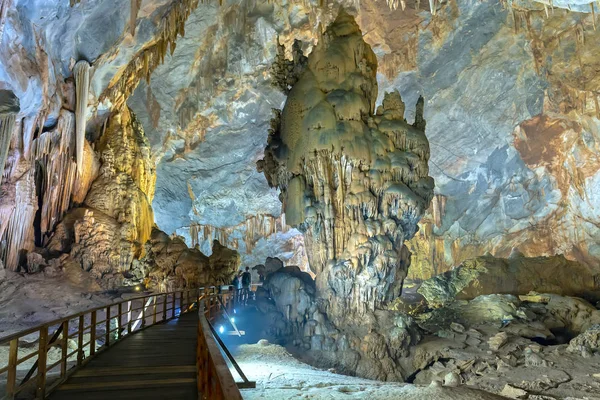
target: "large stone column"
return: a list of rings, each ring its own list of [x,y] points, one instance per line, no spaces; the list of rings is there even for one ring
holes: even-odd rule
[[[258,166],[265,174],[271,186],[279,188],[288,224],[301,230],[304,234],[310,264],[317,277],[317,295],[327,314],[338,325],[380,307],[400,294],[410,260],[410,254],[403,243],[414,236],[418,222],[432,200],[434,183],[428,172],[429,144],[424,132],[423,100],[419,99],[415,124],[411,126],[404,119],[404,104],[398,92],[386,94],[382,105],[375,110],[377,94],[377,60],[369,45],[364,42],[361,32],[353,17],[342,10],[335,21],[329,26],[308,58],[308,62],[290,91],[284,109],[276,112],[264,158]]]

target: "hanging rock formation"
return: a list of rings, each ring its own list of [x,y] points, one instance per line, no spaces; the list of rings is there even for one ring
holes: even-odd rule
[[[285,108],[274,117],[264,160],[257,165],[265,174],[271,186],[279,188],[288,224],[299,228],[304,234],[311,267],[317,275],[318,296],[330,300],[331,310],[342,315],[349,309],[360,313],[374,309],[399,295],[409,263],[409,253],[402,243],[415,234],[420,217],[428,207],[433,195],[433,179],[428,176],[429,145],[424,133],[423,102],[419,100],[416,123],[411,127],[404,119],[404,105],[398,93],[388,93],[375,115],[377,61],[370,47],[363,41],[361,32],[353,18],[342,10],[333,24],[328,27],[319,43],[308,58],[308,67],[290,91]]]
[[[83,155],[86,129],[87,115],[87,106],[90,81],[90,66],[88,62],[84,60],[80,60],[75,64],[73,72],[75,77],[76,97],[76,122],[76,148],[77,172],[81,175],[83,167]]]
[[[15,121],[16,114],[20,111],[19,100],[12,91],[6,90],[0,90],[0,184],[2,183],[2,179],[5,162],[7,157]]]
[[[295,343],[318,353],[317,359],[339,366],[347,372],[374,379],[401,380],[407,372],[395,362],[408,354],[408,346],[418,340],[418,334],[411,326],[410,318],[381,310],[387,303],[400,295],[410,261],[410,254],[403,243],[415,234],[419,220],[432,201],[434,181],[428,174],[429,145],[424,132],[423,99],[418,99],[415,123],[412,127],[404,119],[405,106],[397,92],[387,94],[375,113],[377,61],[354,19],[342,9],[334,22],[328,27],[308,58],[307,66],[291,89],[283,111],[275,111],[264,160],[258,162],[258,170],[264,172],[270,185],[279,188],[287,223],[303,232],[311,268],[316,274],[315,302],[311,304],[309,295],[301,296],[302,307],[290,304],[290,298],[277,294],[273,284],[279,282],[287,287],[297,287],[300,281],[283,268],[267,287],[285,320],[294,326]]]

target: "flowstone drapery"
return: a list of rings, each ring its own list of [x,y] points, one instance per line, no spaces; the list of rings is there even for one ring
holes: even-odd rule
[[[281,199],[288,224],[297,227],[304,233],[310,265],[317,276],[317,294],[320,299],[328,299],[327,314],[342,317],[350,310],[356,315],[372,310],[399,296],[410,260],[410,254],[403,243],[415,235],[418,221],[430,204],[434,182],[428,175],[429,144],[424,133],[423,98],[419,98],[414,126],[404,120],[405,105],[397,92],[386,94],[382,105],[375,110],[377,94],[377,60],[369,45],[364,42],[361,32],[353,17],[342,10],[333,24],[329,26],[308,59],[308,65],[290,91],[284,108],[274,116],[264,160],[258,162],[258,168],[265,173],[270,185],[281,190]]]

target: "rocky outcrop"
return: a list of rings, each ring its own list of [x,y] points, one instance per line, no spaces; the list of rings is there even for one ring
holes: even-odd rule
[[[54,252],[67,253],[95,278],[110,287],[122,285],[122,273],[129,269],[134,259],[140,258],[143,254],[143,246],[149,238],[154,221],[151,203],[154,192],[155,175],[154,168],[143,129],[129,110],[125,108],[119,112],[114,112],[97,144],[101,165],[97,177],[92,183],[81,207],[70,210],[58,227],[48,246]]]
[[[457,300],[442,307],[417,315],[416,321],[423,331],[424,338],[414,349],[411,359],[415,384],[428,384],[435,381],[444,382],[452,381],[460,385],[466,385],[502,395],[517,394],[523,398],[539,398],[533,396],[548,396],[553,399],[584,398],[591,394],[598,395],[597,380],[590,374],[598,360],[597,347],[599,310],[583,300],[559,295],[533,293],[525,296],[501,295],[483,295],[471,300]]]
[[[596,324],[591,326],[586,330],[571,340],[567,349],[567,351],[574,353],[580,353],[584,356],[589,357],[595,353],[600,352],[600,324]]]
[[[562,255],[550,257],[542,257],[528,258],[516,252],[507,259],[498,258],[487,255],[468,260],[452,270],[424,281],[417,292],[424,296],[430,306],[437,307],[457,299],[462,300],[470,300],[480,295],[495,294],[504,294],[523,295],[532,291],[572,296],[580,296],[595,300],[600,299],[600,275],[591,268],[574,261],[566,260]]]
[[[214,241],[212,254],[209,258],[196,248],[188,248],[184,241],[179,237],[171,237],[155,227],[152,231],[151,237],[145,246],[145,256],[138,261],[134,261],[131,270],[125,274],[129,277],[124,281],[128,285],[140,284],[150,289],[162,291],[170,291],[182,288],[196,288],[205,285],[229,284],[232,280],[240,265],[240,256],[235,250],[231,250],[221,245],[218,241]]]

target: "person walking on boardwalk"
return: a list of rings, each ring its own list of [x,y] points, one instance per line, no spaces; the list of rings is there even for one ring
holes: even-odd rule
[[[252,284],[252,279],[249,267],[246,267],[245,271],[242,275],[241,277],[242,291],[242,304],[247,305],[248,300],[250,292],[251,282]]]
[[[241,269],[239,272],[235,274],[231,284],[233,294],[234,302],[235,303],[237,302],[240,294],[241,282],[240,283],[241,273]]]

